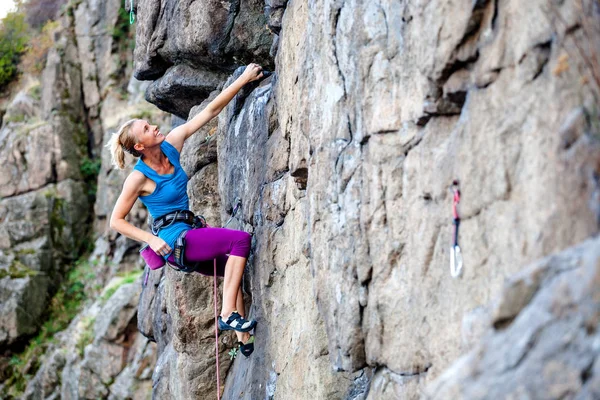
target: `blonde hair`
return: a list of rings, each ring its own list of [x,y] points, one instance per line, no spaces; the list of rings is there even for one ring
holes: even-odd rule
[[[116,133],[113,133],[106,146],[109,147],[112,158],[112,164],[118,169],[125,169],[125,151],[136,157],[140,157],[142,155],[132,147],[138,142],[131,131],[132,124],[139,119],[131,119],[123,124]]]

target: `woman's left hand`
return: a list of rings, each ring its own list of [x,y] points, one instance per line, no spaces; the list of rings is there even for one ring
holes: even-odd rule
[[[262,71],[262,67],[259,65],[254,63],[250,63],[246,68],[241,77],[248,83],[259,79],[263,77]]]

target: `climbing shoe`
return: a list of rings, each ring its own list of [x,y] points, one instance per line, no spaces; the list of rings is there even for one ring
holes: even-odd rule
[[[254,342],[255,338],[252,334],[246,343],[238,342],[240,345],[239,350],[246,358],[250,356],[254,350]]]
[[[243,332],[247,332],[253,329],[257,323],[254,319],[249,321],[245,319],[238,313],[234,310],[225,322],[219,315],[218,320],[218,326],[221,331],[232,330]]]

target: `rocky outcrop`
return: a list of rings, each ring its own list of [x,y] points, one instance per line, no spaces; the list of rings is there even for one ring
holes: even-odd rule
[[[86,222],[89,209],[86,185],[80,171],[81,162],[87,152],[87,134],[80,121],[83,111],[78,103],[81,95],[81,88],[78,69],[69,61],[75,48],[72,38],[67,35],[57,35],[55,47],[50,51],[41,82],[35,82],[15,98],[7,111],[0,133],[2,143],[0,150],[2,183],[0,190],[0,279],[2,303],[2,318],[0,322],[0,350],[37,331],[49,297],[55,290],[55,282],[59,281],[67,263],[75,258],[85,243]],[[36,92],[41,93],[40,103],[32,96]]]
[[[336,367],[353,371],[365,366],[379,366],[373,383],[387,375],[395,376],[385,393],[371,390],[371,398],[392,398],[394,392],[414,397],[423,383],[442,372],[471,343],[461,343],[462,322],[473,318],[481,307],[499,293],[503,279],[517,272],[522,266],[547,254],[571,246],[598,232],[597,184],[599,145],[589,126],[575,125],[579,142],[568,148],[561,146],[561,128],[581,107],[590,107],[590,92],[582,85],[576,66],[558,75],[552,72],[564,52],[563,43],[582,39],[565,27],[555,28],[539,3],[525,13],[488,2],[477,2],[472,10],[449,13],[450,3],[432,3],[423,9],[408,3],[397,9],[387,4],[329,3],[307,10],[300,5],[289,9],[284,19],[279,58],[281,99],[279,115],[284,130],[291,131],[292,174],[308,173],[307,184],[310,258],[315,277],[317,302],[326,325],[331,361]],[[448,271],[452,227],[450,185],[454,179],[460,180],[462,190],[460,243],[466,259],[463,277],[454,281]],[[298,21],[308,12],[306,30],[286,36],[286,21]],[[535,32],[526,30],[530,17],[538,21]],[[559,12],[574,17],[574,11],[565,3]],[[461,86],[463,102],[452,94]],[[443,103],[452,100],[459,109],[455,111]],[[304,46],[299,60],[296,43]],[[583,62],[573,56],[573,66]]]
[[[237,227],[255,233],[253,255],[248,271],[253,313],[260,321],[257,331],[257,352],[249,359],[234,362],[225,391],[227,397],[318,397],[383,399],[416,397],[460,355],[480,341],[492,316],[487,305],[501,293],[503,281],[535,261],[575,245],[598,233],[600,210],[598,178],[600,150],[595,119],[597,107],[589,66],[572,44],[594,41],[582,27],[582,14],[576,6],[567,2],[546,7],[540,1],[521,6],[481,0],[464,9],[444,0],[427,4],[378,2],[363,3],[350,1],[306,5],[300,2],[287,3],[278,38],[275,75],[237,97],[219,118],[219,182],[222,216],[226,218],[238,196],[244,203]],[[464,258],[464,272],[457,280],[448,273],[452,225],[450,185],[458,179],[462,191],[460,241]],[[316,378],[297,372],[309,363]],[[192,63],[172,61],[174,68]]]
[[[254,232],[254,251],[250,263],[248,289],[252,296],[251,315],[259,321],[256,331],[256,351],[248,360],[240,356],[229,375],[224,398],[278,398],[281,393],[300,398],[315,396],[327,398],[342,398],[352,378],[351,374],[336,373],[330,368],[326,346],[326,334],[312,295],[313,285],[309,260],[306,251],[308,233],[306,221],[308,202],[305,187],[297,183],[289,168],[289,137],[283,133],[279,125],[276,88],[278,84],[276,77],[271,75],[250,92],[246,90],[236,97],[219,118],[219,188],[223,205],[223,220],[239,198],[243,202],[233,227]]]
[[[484,334],[481,342],[457,361],[431,385],[427,398],[436,399],[476,399],[521,397],[558,399],[563,398],[594,399],[600,396],[599,344],[600,301],[600,239],[596,237],[529,266],[511,278],[504,287],[501,297],[492,308],[491,329]]]
[[[87,200],[82,182],[66,180],[57,184],[47,185],[44,189],[0,200],[0,230],[4,242],[0,248],[0,307],[1,311],[0,324],[0,346],[8,346],[25,336],[35,333],[39,327],[45,309],[47,305],[48,295],[55,290],[53,283],[63,268],[62,261],[80,246],[84,228],[79,222],[87,217]]]
[[[118,0],[101,1],[97,0],[87,0],[73,3],[73,16],[71,24],[77,44],[77,52],[75,56],[81,70],[82,102],[86,112],[86,123],[90,130],[93,137],[91,149],[94,155],[98,156],[102,147],[106,127],[102,113],[114,109],[109,106],[107,110],[104,103],[108,97],[114,97],[116,91],[122,97],[125,89],[120,86],[126,74],[127,64],[131,62],[131,56],[128,48],[129,34],[128,21],[123,17],[122,2]]]
[[[60,27],[53,35],[54,43],[48,54],[46,67],[41,77],[23,77],[23,89],[12,101],[4,115],[1,128],[0,165],[0,237],[0,352],[0,375],[6,378],[8,358],[20,359],[18,352],[47,319],[50,296],[60,287],[64,276],[77,270],[79,263],[94,265],[93,273],[87,272],[81,284],[67,289],[86,292],[78,298],[95,297],[65,331],[56,334],[52,343],[41,343],[47,351],[43,357],[36,356],[19,369],[28,375],[26,390],[0,385],[0,397],[18,395],[28,399],[65,398],[146,398],[151,389],[151,378],[156,360],[156,346],[136,331],[140,282],[130,283],[132,271],[140,268],[136,243],[108,232],[107,221],[125,176],[111,172],[108,153],[103,160],[105,166],[97,185],[88,180],[102,146],[118,125],[129,118],[151,118],[154,122],[166,125],[168,114],[159,112],[140,97],[145,85],[126,76],[127,55],[123,51],[127,34],[117,19],[120,2],[70,2],[61,14]],[[131,216],[141,226],[146,218],[146,211],[137,207]],[[89,240],[95,240],[94,252],[74,266],[74,260],[91,247]],[[96,192],[98,198],[95,207],[98,218],[92,218],[89,201]],[[90,234],[92,219],[95,235]]]
[[[273,62],[268,53],[272,42],[272,34],[265,29],[267,22],[261,1],[244,1],[234,0],[222,2],[214,1],[177,1],[137,0],[134,8],[137,12],[138,20],[136,28],[135,67],[135,78],[145,80],[150,79],[154,81],[146,91],[146,99],[164,109],[186,120],[192,107],[201,103],[211,92],[217,88],[240,63],[259,62],[269,65]]]
[[[124,283],[122,278],[115,278],[98,299],[82,312],[58,338],[55,344],[47,351],[46,356],[34,377],[29,381],[23,399],[45,399],[50,398],[73,399],[92,398],[123,399],[145,399],[151,388],[151,378],[156,360],[155,345],[136,331],[136,318],[137,304],[141,287],[139,279],[132,283]]]
[[[447,0],[424,3],[333,1],[314,3],[276,1],[258,2],[184,2],[143,0],[137,3],[135,77],[155,80],[146,87],[133,79],[128,87],[146,90],[146,97],[163,109],[185,118],[195,115],[241,72],[240,65],[258,61],[275,74],[243,89],[221,114],[186,143],[181,160],[188,174],[191,208],[216,226],[228,221],[239,198],[242,206],[229,226],[253,233],[253,246],[244,281],[250,315],[258,319],[255,354],[229,361],[228,353],[236,339],[230,334],[218,337],[224,398],[319,398],[352,399],[443,398],[481,398],[514,396],[594,398],[597,394],[597,275],[600,210],[600,142],[598,134],[598,93],[587,60],[577,50],[597,41],[576,3],[475,1],[462,8]],[[89,304],[41,365],[27,392],[31,398],[129,398],[153,392],[154,399],[216,397],[212,278],[165,269],[149,273],[138,303],[139,282],[121,285],[108,299]],[[5,174],[15,186],[1,204],[29,196],[34,205],[42,187],[79,182],[70,160],[74,150],[30,153],[14,152],[27,141],[45,143],[62,138],[53,120],[75,127],[78,120],[93,134],[95,144],[108,140],[108,133],[131,116],[148,117],[166,126],[166,117],[138,111],[113,88],[122,64],[110,64],[120,43],[102,28],[116,20],[116,3],[80,2],[72,13],[77,41],[62,38],[62,50],[51,53],[48,73],[61,77],[42,90],[42,110],[37,114],[27,91],[13,103],[6,127],[15,130],[42,115],[45,122],[21,139],[11,132],[5,155],[15,160],[39,159],[42,169],[34,171],[23,162]],[[105,266],[94,278],[99,286],[111,282],[117,271],[137,268],[137,244],[106,229],[111,210],[125,175],[110,170],[104,156],[95,211],[96,248],[92,258]],[[10,225],[0,225],[7,232],[2,262],[46,265],[38,255],[54,252],[55,235],[21,237]],[[454,280],[448,271],[452,228],[450,184],[458,179],[462,193],[459,241],[465,262],[462,275]],[[55,208],[30,207],[8,220],[32,233],[41,228],[22,222]],[[43,285],[41,273],[1,282],[13,287]],[[81,70],[51,60],[92,54],[94,59],[81,62]],[[146,212],[136,206],[130,218],[138,227],[145,224]],[[40,250],[18,253],[19,245],[35,241]],[[3,296],[2,304],[19,304],[19,296]],[[75,122],[64,115],[65,108],[75,112]],[[5,203],[4,216],[16,208]],[[135,327],[157,347],[136,333]]]

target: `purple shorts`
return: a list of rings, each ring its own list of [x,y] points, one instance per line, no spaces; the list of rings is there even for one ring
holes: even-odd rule
[[[223,228],[211,227],[199,228],[189,230],[185,237],[186,243],[185,254],[186,262],[194,263],[198,263],[198,267],[197,272],[206,275],[212,276],[214,273],[213,261],[216,257],[217,263],[217,276],[224,276],[225,266],[229,255],[247,258],[250,251],[252,236],[246,232],[242,231]],[[174,262],[174,257],[172,254],[167,260]]]

